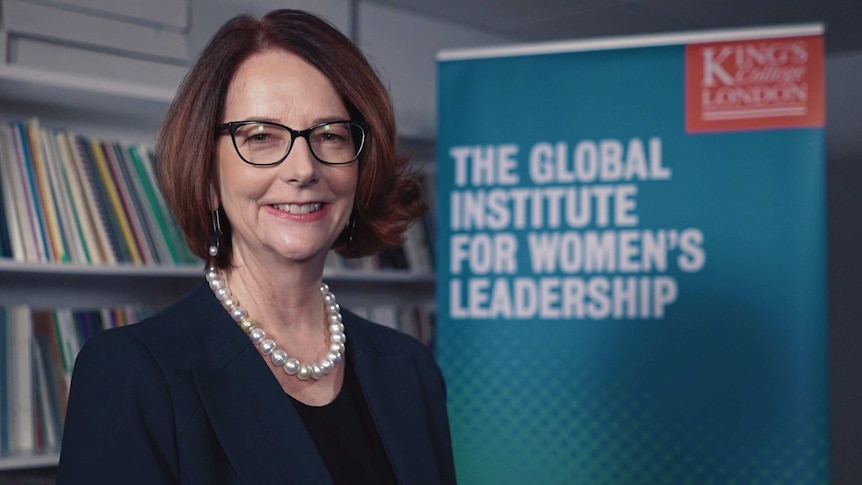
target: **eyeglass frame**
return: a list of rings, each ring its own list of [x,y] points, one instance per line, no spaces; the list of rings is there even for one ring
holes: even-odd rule
[[[309,149],[309,153],[319,162],[325,165],[334,166],[348,165],[357,161],[365,145],[368,135],[368,130],[367,125],[363,122],[355,120],[336,120],[324,122],[303,130],[296,130],[282,124],[276,122],[259,120],[245,120],[241,121],[234,121],[223,123],[218,125],[217,135],[227,131],[231,136],[231,140],[237,154],[243,162],[256,167],[268,167],[281,164],[289,155],[295,143],[297,137],[305,139]],[[238,128],[249,124],[261,124],[279,127],[285,129],[291,136],[290,144],[282,158],[275,162],[269,163],[253,163],[246,159],[242,154],[237,144],[235,136]],[[354,158],[345,162],[331,162],[325,161],[318,157],[312,147],[309,137],[313,131],[324,126],[334,124],[343,124],[352,124],[361,130],[362,135],[362,139],[357,149]]]

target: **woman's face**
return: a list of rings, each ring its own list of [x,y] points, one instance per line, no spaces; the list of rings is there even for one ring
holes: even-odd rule
[[[358,176],[358,163],[334,166],[322,164],[311,154],[307,140],[297,136],[286,160],[275,166],[253,166],[243,161],[236,152],[229,133],[225,131],[218,141],[219,190],[220,202],[232,226],[232,241],[235,261],[247,259],[249,253],[264,258],[272,256],[295,261],[319,260],[321,264],[331,246],[347,224],[352,210]],[[241,64],[229,86],[226,97],[223,122],[254,120],[277,122],[298,131],[329,121],[350,119],[348,112],[329,80],[318,70],[294,54],[278,49],[254,55]]]

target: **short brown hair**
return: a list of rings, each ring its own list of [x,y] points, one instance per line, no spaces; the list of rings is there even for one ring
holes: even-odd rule
[[[318,69],[329,79],[353,118],[364,122],[368,128],[368,138],[359,158],[359,176],[351,223],[335,242],[333,249],[345,257],[358,257],[372,254],[383,248],[402,244],[406,229],[427,210],[418,177],[409,169],[408,157],[397,153],[396,127],[392,106],[386,89],[360,50],[345,36],[327,22],[309,13],[295,10],[274,10],[260,19],[245,15],[235,17],[225,23],[205,47],[183,81],[163,121],[156,146],[156,169],[160,187],[193,253],[205,259],[212,231],[211,192],[216,186],[216,127],[221,121],[228,87],[238,67],[254,54],[270,50],[285,50],[298,56]],[[220,217],[222,236],[216,265],[223,268],[230,264],[230,225],[222,210]]]

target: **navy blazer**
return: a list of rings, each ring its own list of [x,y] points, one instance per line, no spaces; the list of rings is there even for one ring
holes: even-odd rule
[[[286,404],[283,390],[252,343],[204,283],[189,295],[157,315],[139,323],[95,334],[85,345],[76,360],[67,411],[57,484],[173,483],[328,484],[332,482],[323,461],[294,407]],[[448,484],[456,481],[446,406],[445,383],[430,351],[413,338],[343,311],[348,354],[399,484]]]

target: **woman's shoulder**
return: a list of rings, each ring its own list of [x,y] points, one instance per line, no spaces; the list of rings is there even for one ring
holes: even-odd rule
[[[202,285],[170,306],[139,322],[98,332],[85,343],[79,355],[79,359],[120,359],[123,355],[136,356],[147,355],[147,359],[171,367],[188,367],[189,361],[200,357],[201,352],[213,338],[217,338],[220,332],[229,338],[234,337],[229,330],[235,330],[230,322],[226,325],[223,319],[230,319],[221,308],[217,301],[209,302],[208,299],[214,299],[206,286]]]

